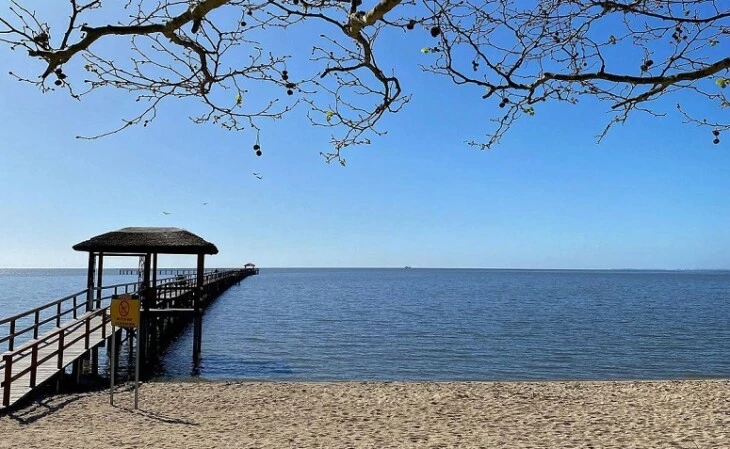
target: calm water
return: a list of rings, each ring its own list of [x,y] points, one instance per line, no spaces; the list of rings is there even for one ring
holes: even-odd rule
[[[204,319],[203,361],[195,372],[191,364],[192,332],[185,332],[169,349],[163,361],[163,375],[184,378],[192,374],[213,379],[315,380],[507,380],[534,379],[662,379],[730,376],[730,272],[665,272],[372,269],[263,269],[260,275],[248,279],[226,292],[208,310]],[[0,315],[4,316],[84,288],[85,270],[41,270],[31,274],[0,270]],[[106,283],[131,281],[132,277],[110,277]]]
[[[31,309],[83,290],[86,288],[86,269],[0,269],[0,319],[5,317]],[[120,276],[118,269],[104,270],[104,285],[110,285],[137,281],[135,276]]]

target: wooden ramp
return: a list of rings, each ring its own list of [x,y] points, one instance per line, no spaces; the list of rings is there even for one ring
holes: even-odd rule
[[[14,316],[0,319],[0,351],[5,350],[0,359],[0,411],[15,404],[40,386],[57,376],[73,363],[85,358],[92,358],[92,372],[98,372],[98,358],[93,350],[110,337],[112,328],[109,313],[110,300],[117,295],[138,293],[139,283],[129,283],[87,289]],[[259,274],[256,268],[208,272],[201,276],[196,275],[180,276],[170,279],[153,280],[150,287],[144,290],[148,295],[144,316],[147,321],[140,331],[140,337],[143,344],[140,348],[140,357],[146,357],[145,341],[151,349],[160,337],[170,335],[194,317],[197,326],[201,327],[202,311],[216,297],[232,285],[251,275]]]
[[[31,340],[15,350],[4,354],[2,365],[0,369],[0,382],[2,380],[3,402],[0,406],[0,410],[13,405],[35,389],[63,371],[70,365],[84,356],[93,348],[98,346],[111,335],[111,325],[105,309],[84,314],[77,319],[69,322],[37,339]]]

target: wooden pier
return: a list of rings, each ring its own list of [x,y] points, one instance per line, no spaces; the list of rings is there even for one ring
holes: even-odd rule
[[[174,276],[183,275],[191,275],[196,274],[196,269],[170,268],[159,268],[156,270],[156,274],[161,275],[176,275]],[[119,271],[119,275],[139,275],[144,270],[137,268],[120,268]],[[207,271],[213,271],[212,269]]]
[[[193,252],[192,247],[183,247],[177,231],[170,228],[125,228],[116,234],[132,229],[131,234],[145,232],[144,239],[148,244],[150,236],[164,232],[168,236],[146,248],[137,247],[131,253],[122,245],[115,249],[107,245],[104,252],[90,251],[87,289],[19,314],[0,319],[0,351],[5,350],[0,361],[0,412],[14,405],[41,387],[56,380],[57,386],[70,366],[72,379],[78,380],[82,365],[86,365],[92,375],[99,375],[99,348],[110,343],[112,331],[109,309],[112,297],[123,294],[138,294],[142,299],[142,310],[140,316],[140,328],[131,334],[140,339],[140,363],[143,374],[168,342],[192,321],[194,327],[193,360],[197,360],[202,350],[202,320],[204,309],[224,291],[249,276],[258,274],[258,269],[252,268],[204,271],[202,253],[198,253],[198,270],[188,274],[158,280],[151,270],[156,268],[157,252],[173,253],[182,247],[185,254]],[[140,249],[145,249],[143,253],[145,270],[142,282],[103,286],[103,255],[138,255]],[[73,247],[81,250],[93,239]],[[129,241],[136,245],[140,242],[133,238]],[[122,328],[115,328],[120,334]]]

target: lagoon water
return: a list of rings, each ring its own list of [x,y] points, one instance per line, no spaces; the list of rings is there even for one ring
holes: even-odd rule
[[[204,320],[203,359],[198,367],[191,366],[192,335],[188,329],[171,345],[163,359],[160,374],[166,377],[200,376],[210,379],[307,380],[486,380],[589,379],[662,379],[730,377],[730,271],[639,271],[398,269],[262,269],[260,275],[248,278],[225,293],[207,310]],[[85,282],[85,270],[0,270],[0,316],[4,317],[83,289]],[[116,270],[107,270],[106,283],[134,281],[132,276],[115,276]]]

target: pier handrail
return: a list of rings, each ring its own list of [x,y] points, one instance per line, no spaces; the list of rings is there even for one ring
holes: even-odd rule
[[[32,330],[37,331],[39,327],[55,320],[57,321],[56,328],[62,328],[59,319],[64,316],[75,311],[86,306],[86,298],[80,304],[77,298],[88,295],[89,289],[80,291],[37,307],[28,311],[22,312],[0,320],[0,325],[10,324],[13,329],[13,323],[30,316],[52,307],[57,306],[66,301],[75,300],[73,305],[70,309],[57,311],[55,315],[42,319],[38,319],[31,325],[0,338],[0,344],[10,340]],[[169,287],[193,290],[197,285],[197,275],[186,275],[182,277],[178,277],[159,279],[154,287],[158,290]],[[99,302],[106,300],[120,293],[120,289],[124,287],[124,293],[137,293],[138,282],[132,282],[93,288],[95,292],[114,289],[114,292],[93,300],[96,305],[95,311],[102,308]],[[233,275],[240,270],[227,270],[219,272],[205,272],[204,283]],[[8,351],[16,350],[13,345]],[[135,287],[131,292],[129,287]],[[39,338],[35,334],[34,339]],[[74,319],[80,318],[76,315]],[[184,285],[179,284],[184,281]]]
[[[29,341],[12,351],[8,351],[3,354],[1,367],[5,373],[4,379],[0,379],[0,386],[3,392],[3,406],[7,406],[9,401],[11,384],[26,374],[30,374],[30,388],[36,387],[37,368],[43,363],[57,356],[57,369],[62,369],[72,361],[64,361],[64,350],[79,341],[85,338],[85,348],[89,349],[90,343],[89,338],[91,333],[101,329],[102,333],[102,339],[106,337],[106,325],[110,319],[105,308],[86,313],[74,321],[69,322],[39,338]],[[13,365],[30,356],[32,361],[26,368],[16,372],[12,370]],[[51,352],[39,359],[39,350],[52,345],[57,342],[57,347]],[[86,326],[85,332],[72,339],[63,338],[82,326]],[[91,319],[99,315],[103,316],[101,322],[92,327]]]
[[[69,314],[73,314],[74,318],[78,316],[78,309],[86,306],[86,295],[88,295],[88,288],[81,291],[50,302],[32,309],[6,318],[0,319],[0,326],[8,325],[8,334],[0,338],[0,344],[7,342],[7,350],[11,352],[14,348],[16,339],[32,331],[33,335],[32,338],[37,339],[41,326],[56,321],[56,327],[60,327],[62,317]],[[17,324],[22,320],[32,316],[33,323],[21,329],[17,329]],[[54,307],[55,306],[55,314],[48,317],[41,318],[41,312],[45,311]],[[63,309],[68,306],[67,302],[72,302],[70,308]],[[79,297],[83,297],[83,301],[78,300]]]
[[[70,321],[37,339],[30,340],[14,350],[5,352],[3,355],[4,358],[8,356],[19,356],[13,361],[19,361],[30,355],[30,353],[36,346],[37,348],[48,346],[53,343],[52,339],[62,333],[67,334],[86,324],[92,318],[99,315],[104,314],[104,323],[108,322],[109,318],[106,314],[107,308],[88,312],[74,321]],[[81,339],[77,338],[73,340],[65,343],[63,349]],[[99,329],[102,325],[96,325],[91,331]],[[4,382],[0,382],[1,387]],[[85,337],[82,334],[81,338]],[[0,365],[1,368],[5,365]]]
[[[4,318],[0,319],[0,326],[9,323],[10,321],[14,321],[29,315],[38,311],[40,311],[58,304],[68,300],[75,296],[79,296],[87,293],[88,289],[83,290],[78,292],[53,301],[30,310],[23,312]]]
[[[0,391],[2,398],[0,409],[10,405],[11,388],[16,381],[32,390],[65,369],[69,364],[79,362],[79,348],[86,353],[95,348],[108,337],[111,318],[108,312],[112,297],[121,293],[139,293],[140,282],[131,282],[86,289],[12,316],[0,319],[0,326],[9,326],[9,334],[0,338],[0,344],[7,343],[8,350],[0,356]],[[198,275],[194,274],[158,279],[150,286],[153,292],[146,300],[150,312],[155,308],[191,308],[209,299],[210,295],[220,291],[218,281],[232,285],[225,279],[239,280],[259,271],[254,268],[207,271],[202,274],[203,285],[198,288]],[[49,316],[41,316],[41,313],[50,309],[56,312]],[[39,335],[43,326],[54,323],[54,327],[42,329],[44,335]],[[64,357],[64,352],[72,346],[71,356]],[[200,296],[192,303],[187,301],[196,298],[193,292],[199,292]],[[53,374],[48,373],[49,364],[53,368]],[[25,337],[25,341],[16,341],[20,337]],[[24,320],[33,320],[31,324]],[[45,362],[45,367],[39,371]]]
[[[37,340],[41,327],[55,321],[55,328],[61,327],[62,318],[70,314],[77,320],[80,310],[86,311],[89,289],[85,289],[75,293],[8,317],[0,318],[0,327],[4,326],[8,327],[7,335],[0,336],[0,351],[3,344],[7,344],[7,351],[14,351],[17,340],[32,332],[32,337],[26,336]],[[114,295],[122,293],[136,293],[139,289],[139,282],[130,282],[92,288],[92,298],[93,310],[102,308],[102,304],[108,301]],[[157,280],[155,288],[180,281],[174,277]],[[49,316],[42,317],[41,314],[55,307],[55,313]],[[195,275],[187,275],[185,280],[189,282]],[[22,323],[26,319],[33,321],[28,324]],[[25,327],[18,329],[19,325]]]
[[[59,328],[64,317],[68,315],[73,315],[73,319],[78,319],[80,309],[85,313],[90,289],[85,289],[75,293],[8,317],[0,318],[0,329],[4,326],[8,327],[7,335],[0,336],[0,350],[2,350],[2,345],[7,344],[7,351],[13,351],[19,339],[25,337],[37,339],[42,327],[55,321],[55,327]],[[101,309],[103,304],[107,304],[113,295],[117,295],[121,293],[137,293],[139,289],[139,282],[129,282],[93,288],[91,293],[92,297],[93,310]],[[168,289],[173,289],[178,293],[195,290],[197,283],[197,274],[186,275],[159,279],[152,286],[158,293]],[[231,269],[233,270],[206,271],[204,275],[204,284],[221,278],[234,275],[242,269]],[[54,313],[49,316],[41,316],[42,313],[55,307]],[[33,321],[27,324],[22,321],[26,319]],[[18,329],[19,325],[25,327]],[[32,336],[26,335],[32,332]]]

